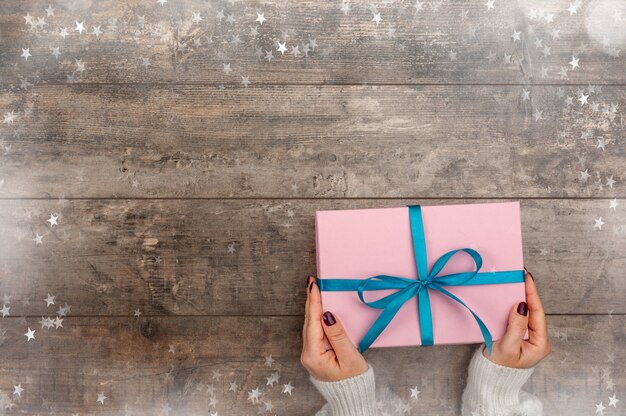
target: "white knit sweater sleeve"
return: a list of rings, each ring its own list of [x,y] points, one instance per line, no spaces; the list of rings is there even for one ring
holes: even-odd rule
[[[330,382],[323,381],[310,377],[311,381],[327,401],[327,403],[315,416],[376,416],[375,380],[373,368],[370,364],[367,371],[359,375],[338,381]]]
[[[480,347],[474,355],[470,363],[467,384],[463,394],[462,403],[462,416],[543,416],[542,405],[538,398],[520,390],[531,375],[534,369],[517,369],[506,367],[493,363],[481,354],[484,346]],[[378,416],[376,405],[374,371],[370,364],[367,371],[360,375],[339,381],[331,382],[321,381],[311,377],[312,382],[328,402],[315,416]]]
[[[523,391],[521,389],[533,372],[533,368],[527,369],[518,369],[507,367],[493,363],[483,355],[484,344],[475,353],[470,363],[468,374],[467,384],[462,397],[462,416],[542,416],[543,412],[541,403],[538,398]]]

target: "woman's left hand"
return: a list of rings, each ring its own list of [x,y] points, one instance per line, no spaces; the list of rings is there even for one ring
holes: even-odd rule
[[[348,337],[339,319],[328,311],[322,314],[321,294],[314,278],[310,275],[307,281],[307,297],[303,330],[303,348],[301,356],[301,362],[311,375],[320,381],[336,381],[362,374],[368,369],[368,365],[364,358]],[[324,342],[324,334],[332,346],[332,350],[326,350]]]

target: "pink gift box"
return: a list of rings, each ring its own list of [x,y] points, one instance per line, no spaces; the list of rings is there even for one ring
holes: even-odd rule
[[[362,279],[381,274],[417,279],[417,272],[413,250],[408,206],[389,208],[316,211],[317,270],[319,279]],[[429,270],[439,257],[449,251],[462,248],[471,248],[479,252],[483,260],[482,272],[523,270],[523,254],[519,202],[455,205],[421,206]],[[504,334],[511,309],[526,298],[524,283],[508,283],[468,286],[446,286],[445,288],[466,303],[486,324],[495,342]],[[434,344],[462,344],[483,342],[482,334],[470,312],[452,299],[434,290],[429,290],[433,322]],[[330,311],[341,320],[351,341],[357,345],[382,311],[362,304],[356,291],[340,292],[322,291],[323,310]],[[407,301],[371,347],[412,346],[421,345],[417,296]],[[464,254],[457,254],[447,264],[439,275],[471,271],[476,268],[470,257]],[[394,290],[365,291],[365,299],[371,301],[393,293]]]

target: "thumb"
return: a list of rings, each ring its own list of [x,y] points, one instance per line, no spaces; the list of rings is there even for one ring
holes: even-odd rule
[[[348,337],[342,324],[330,311],[327,311],[322,315],[324,332],[334,351],[340,364],[350,359],[355,353],[359,354],[356,348]]]
[[[508,326],[506,332],[500,341],[501,350],[513,354],[519,354],[524,337],[528,329],[528,307],[526,302],[521,302],[513,307],[509,315]]]

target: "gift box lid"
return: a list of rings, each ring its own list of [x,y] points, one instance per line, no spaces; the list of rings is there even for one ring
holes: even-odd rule
[[[316,211],[317,273],[319,279],[359,279],[381,274],[417,279],[408,208],[404,207]],[[523,253],[519,202],[421,206],[429,270],[437,259],[448,251],[467,247],[477,250],[483,258],[482,272],[491,272],[523,269]],[[467,286],[451,286],[446,288],[465,302],[486,324],[495,340],[499,339],[506,329],[508,315],[512,307],[525,299],[524,283]],[[474,319],[466,309],[446,296],[430,290],[435,344],[449,344],[482,342],[482,335]],[[324,292],[322,298],[324,310],[330,310],[341,320],[355,346],[381,312],[361,303],[356,292]],[[372,347],[420,345],[417,299],[413,298],[406,302]],[[456,254],[439,275],[470,271],[476,267],[470,257],[464,254]],[[390,294],[393,290],[367,292],[366,299],[371,300]]]

